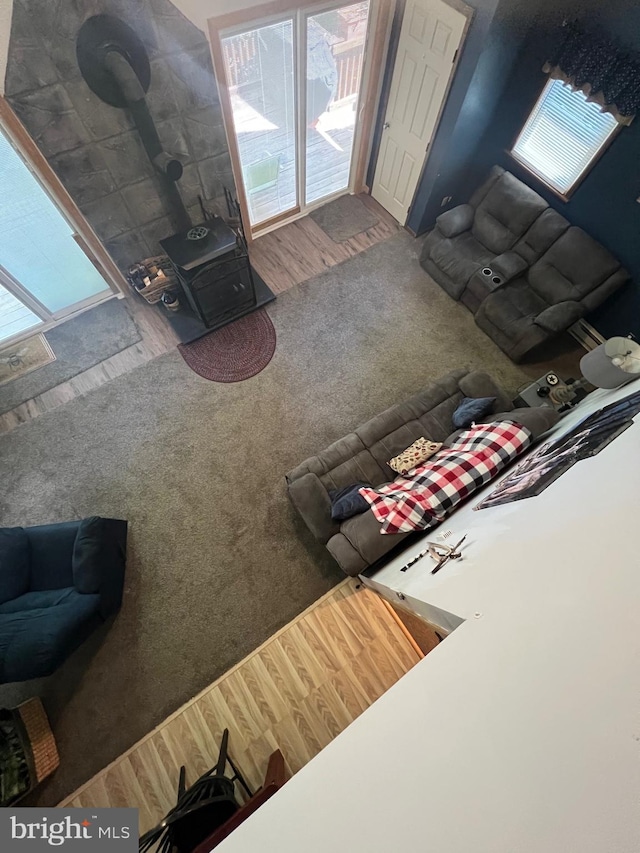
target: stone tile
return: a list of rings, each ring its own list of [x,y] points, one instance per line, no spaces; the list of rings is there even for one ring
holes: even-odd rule
[[[146,0],[107,0],[108,12],[124,21],[134,30],[144,45],[150,60],[154,59],[159,53],[159,44],[155,21]]]
[[[106,11],[101,0],[62,0],[58,5],[58,11],[52,24],[44,23],[50,18],[50,13],[44,12],[42,22],[38,22],[41,4],[31,1],[31,13],[34,20],[34,26],[41,26],[41,33],[49,51],[50,56],[60,75],[64,80],[79,76],[79,71],[75,48],[78,31],[86,19]]]
[[[89,135],[73,106],[62,84],[55,84],[32,92],[13,97],[9,99],[14,109],[25,126],[40,148],[44,155],[48,157],[79,146],[90,141]]]
[[[227,141],[222,116],[219,105],[214,105],[184,113],[183,120],[192,153],[195,159],[200,160],[228,152]]]
[[[93,145],[81,147],[55,156],[48,161],[76,203],[80,205],[90,202],[109,194],[115,190],[116,186],[100,151]]]
[[[150,86],[146,97],[148,106],[154,121],[158,122],[177,115],[179,111],[173,89],[172,76],[170,69],[165,59],[159,58],[150,62],[151,72]]]
[[[137,226],[161,218],[169,213],[168,203],[165,198],[162,185],[158,177],[151,177],[122,189],[121,193],[133,220]]]
[[[227,153],[216,157],[206,159],[198,164],[198,169],[202,185],[207,199],[216,199],[224,197],[224,188],[226,187],[235,193],[235,185],[231,168],[231,162]]]
[[[67,80],[64,85],[68,95],[81,120],[93,139],[98,140],[113,136],[134,128],[134,122],[127,110],[117,108],[105,103],[96,95],[92,91],[82,77]]]
[[[162,248],[159,244],[159,240],[172,235],[176,230],[169,217],[164,217],[142,227],[140,231],[149,247],[150,253],[153,255],[163,252]]]
[[[185,167],[182,178],[177,184],[178,189],[180,193],[184,203],[187,208],[198,204],[198,194],[204,199],[204,191],[200,179],[198,169],[196,164],[190,164]]]
[[[29,27],[42,35],[51,35],[54,30],[59,10],[63,0],[19,0],[25,11],[29,20]],[[14,0],[14,16],[18,0]]]
[[[105,243],[107,250],[121,271],[126,274],[128,268],[134,263],[143,260],[152,254],[146,241],[139,231],[130,231],[112,239]]]
[[[12,95],[53,84],[58,81],[57,70],[48,55],[29,14],[18,0],[14,3],[11,27],[11,35],[8,53],[5,83],[5,95]]]
[[[167,0],[149,0],[149,6],[155,20],[161,52],[167,53],[192,49],[207,44],[206,35],[179,11],[175,5]]]
[[[156,128],[164,151],[180,160],[184,165],[192,159],[183,123],[180,117],[176,117],[162,122],[156,122]]]
[[[143,178],[153,176],[155,172],[136,129],[102,141],[98,144],[110,171],[119,188],[139,181]]]
[[[197,49],[169,55],[166,60],[171,69],[175,96],[180,110],[187,111],[219,102],[217,86],[214,75],[208,45]]]
[[[102,241],[106,242],[134,228],[134,223],[120,193],[116,192],[90,203],[82,205],[81,209],[84,214]]]

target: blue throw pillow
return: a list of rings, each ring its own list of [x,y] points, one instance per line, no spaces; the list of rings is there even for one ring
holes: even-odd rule
[[[29,541],[25,530],[20,527],[0,529],[0,604],[13,599],[28,591],[30,579],[30,562]]]
[[[464,429],[485,416],[490,413],[496,401],[496,397],[470,398],[465,397],[456,409],[453,415],[452,420],[453,424],[456,429]]]
[[[364,512],[369,509],[369,504],[359,493],[359,489],[370,485],[365,483],[357,483],[335,490],[329,490],[329,496],[331,500],[331,518],[336,521],[342,521]]]

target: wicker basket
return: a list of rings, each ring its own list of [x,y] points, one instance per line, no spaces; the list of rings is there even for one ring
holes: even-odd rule
[[[29,743],[25,744],[25,748],[29,747],[31,752],[35,778],[32,779],[32,787],[38,784],[55,771],[60,763],[56,743],[45,711],[40,698],[32,698],[21,704],[15,709],[23,723]]]
[[[161,297],[164,292],[178,287],[178,282],[175,273],[167,256],[162,255],[144,259],[141,263],[147,267],[156,267],[160,270],[162,274],[151,280],[150,284],[141,289],[132,288],[149,303],[154,304],[160,301]]]

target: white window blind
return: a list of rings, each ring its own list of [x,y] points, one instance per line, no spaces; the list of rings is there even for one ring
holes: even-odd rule
[[[597,104],[588,102],[584,94],[565,85],[559,80],[550,80],[546,85],[532,112],[526,122],[512,150],[513,156],[560,193],[566,194],[585,171],[616,128],[618,124],[611,114],[601,112]]]

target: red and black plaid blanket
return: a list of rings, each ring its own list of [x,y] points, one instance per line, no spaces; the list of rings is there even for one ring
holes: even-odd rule
[[[426,529],[442,519],[456,504],[497,475],[506,465],[530,445],[532,438],[529,430],[518,423],[502,422],[475,426],[461,434],[451,446],[440,451],[424,464],[416,468],[406,476],[399,476],[391,483],[375,488],[361,488],[360,492],[370,505],[376,519],[382,524],[381,533],[390,534]]]

